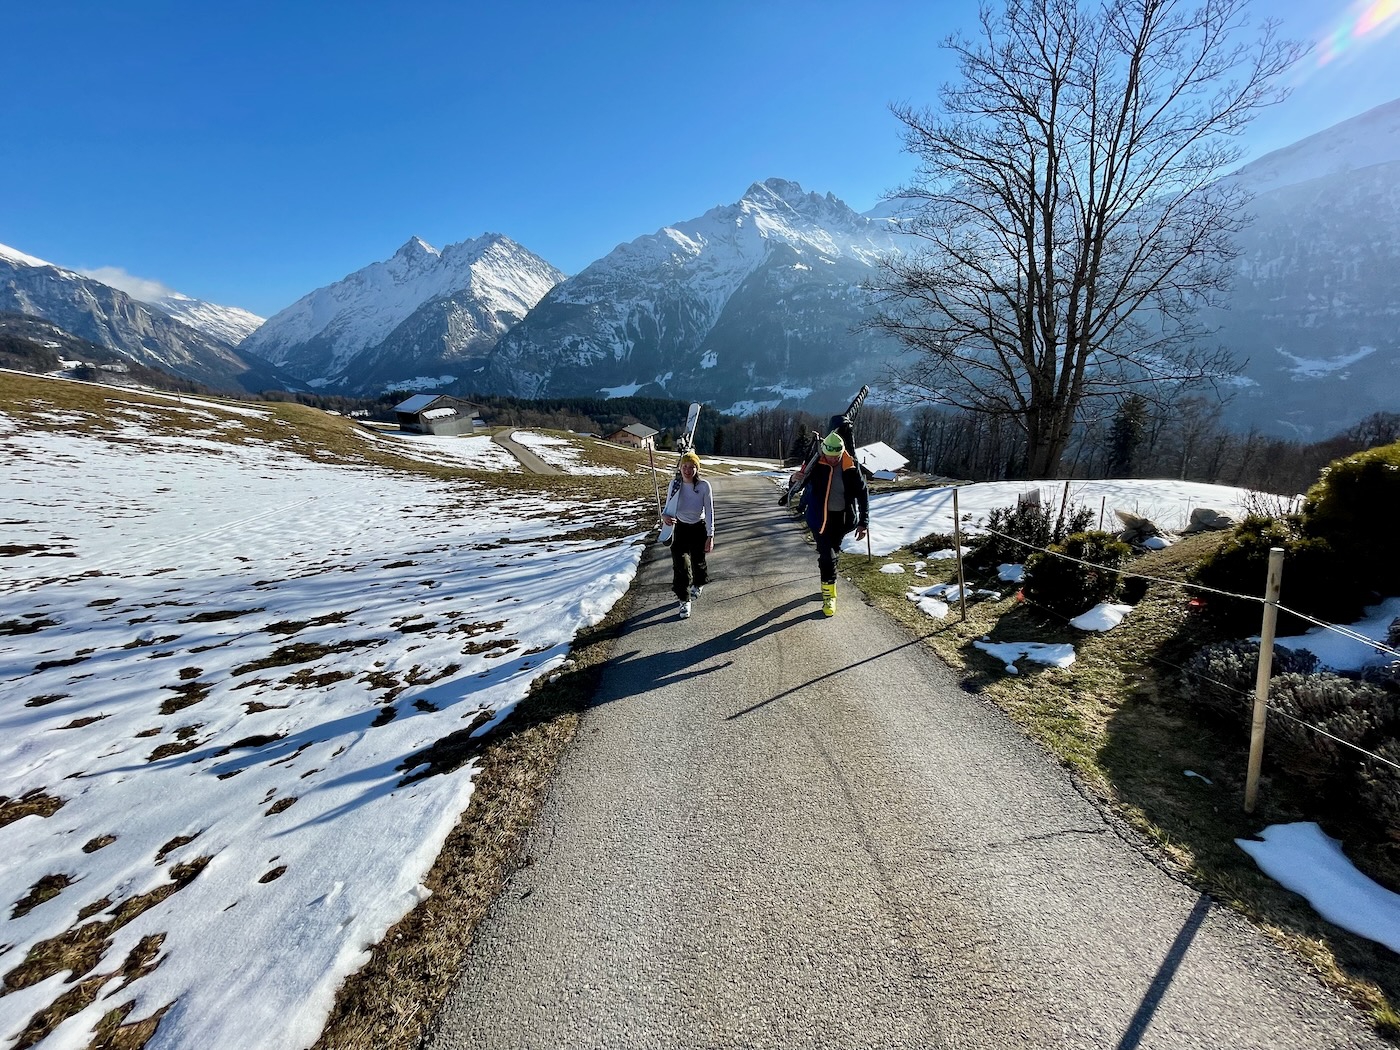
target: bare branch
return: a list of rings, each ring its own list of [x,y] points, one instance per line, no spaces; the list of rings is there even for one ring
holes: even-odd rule
[[[926,247],[888,262],[873,287],[880,310],[870,326],[903,340],[911,361],[895,375],[916,399],[1009,418],[1025,434],[1026,474],[1052,475],[1086,404],[1164,385],[1177,390],[1218,381],[1232,371],[1224,351],[1204,349],[1198,311],[1224,293],[1231,270],[1233,236],[1245,220],[1243,191],[1221,178],[1239,158],[1238,138],[1258,109],[1283,99],[1278,78],[1303,52],[1278,37],[1275,22],[1251,29],[1246,0],[1005,0],[1000,8],[983,6],[976,36],[953,35],[944,44],[959,64],[960,80],[942,90],[940,111],[891,107],[905,129],[905,147],[916,159],[916,177],[900,194],[915,210],[904,228]]]

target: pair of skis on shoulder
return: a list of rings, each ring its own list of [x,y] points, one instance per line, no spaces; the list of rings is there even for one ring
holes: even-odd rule
[[[695,432],[701,410],[700,403],[692,403],[689,408],[684,426],[684,431],[676,442],[677,461],[676,468],[669,487],[667,499],[661,511],[663,518],[658,538],[658,542],[663,546],[670,546],[674,533],[674,525],[667,525],[664,520],[664,516],[674,516],[683,478],[680,468],[680,459],[687,452],[693,450]]]
[[[828,432],[836,432],[841,436],[847,452],[854,456],[855,449],[854,438],[854,424],[863,403],[869,391],[868,385],[863,385],[848,406],[843,414],[831,417]],[[812,450],[804,466],[794,476],[778,501],[780,506],[787,506],[800,490],[810,472],[816,464],[821,452],[822,434],[812,431]]]

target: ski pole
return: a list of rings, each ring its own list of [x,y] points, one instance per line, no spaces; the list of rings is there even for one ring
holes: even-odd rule
[[[656,504],[659,521],[661,516],[662,504],[659,494],[659,483],[656,472],[654,460],[654,445],[652,439],[648,437],[647,442],[650,466],[653,476]]]

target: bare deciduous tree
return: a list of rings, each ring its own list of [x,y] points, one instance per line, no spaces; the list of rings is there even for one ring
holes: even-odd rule
[[[892,109],[905,126],[905,147],[919,159],[914,181],[897,195],[911,202],[905,229],[919,238],[920,250],[889,258],[874,287],[880,306],[871,326],[898,337],[911,353],[894,378],[919,401],[1007,418],[1024,433],[1023,476],[1054,477],[1081,407],[1097,399],[1121,400],[1130,392],[1207,381],[1237,370],[1226,351],[1203,348],[1196,313],[1227,287],[1235,233],[1246,220],[1244,190],[1222,175],[1242,156],[1236,140],[1255,111],[1284,97],[1277,78],[1303,53],[1297,45],[1278,39],[1273,21],[1251,29],[1245,0],[1007,0],[1000,12],[984,5],[976,38],[955,34],[944,43],[959,59],[961,81],[943,88],[941,113],[898,105]]]

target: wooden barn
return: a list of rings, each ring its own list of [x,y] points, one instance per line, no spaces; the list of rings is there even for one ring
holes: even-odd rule
[[[404,431],[440,436],[470,435],[476,432],[475,421],[479,417],[481,406],[446,394],[416,394],[395,406],[394,411],[400,427]]]
[[[654,446],[653,439],[658,432],[637,422],[607,435],[606,440],[636,448],[643,449]]]

